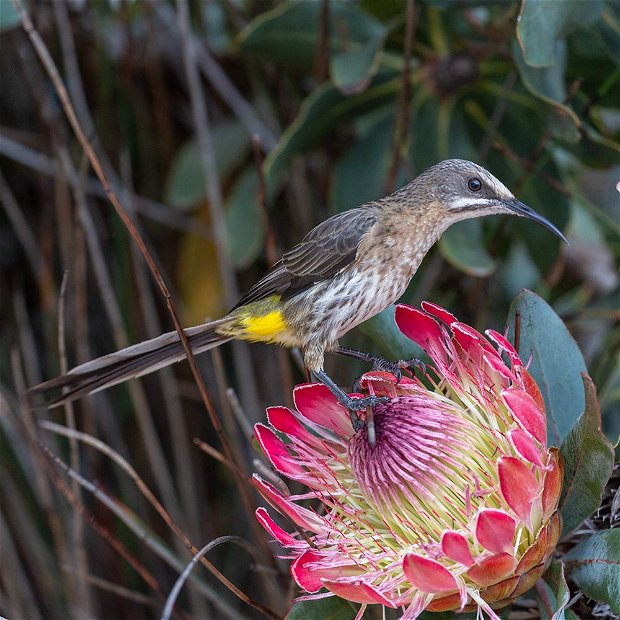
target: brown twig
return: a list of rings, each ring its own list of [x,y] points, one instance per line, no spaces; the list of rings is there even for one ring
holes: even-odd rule
[[[72,165],[67,149],[62,147],[59,154],[61,162],[67,178],[73,179],[74,195],[79,217],[84,233],[96,280],[100,291],[104,309],[112,327],[114,343],[119,349],[128,346],[129,341],[125,328],[120,306],[115,294],[111,276],[106,264],[105,255],[97,233],[97,228],[86,203],[86,199],[80,187],[76,172]],[[128,387],[146,450],[157,481],[157,485],[170,509],[177,517],[181,514],[172,477],[167,467],[163,449],[148,408],[146,394],[141,384],[136,382],[129,382]]]
[[[319,39],[317,48],[317,52],[315,60],[315,74],[318,81],[323,82],[327,79],[329,72],[330,18],[330,0],[321,0],[319,23]]]
[[[94,613],[90,592],[85,577],[88,573],[88,559],[84,542],[84,523],[81,512],[74,508],[72,526],[72,542],[71,549],[74,556],[76,571],[79,577],[76,582],[77,604],[80,613],[90,618]],[[65,296],[68,277],[68,272],[64,272],[59,294],[58,321],[58,351],[60,362],[60,369],[63,374],[68,371],[65,334]],[[79,471],[80,456],[78,443],[75,438],[69,438],[70,460],[72,469]],[[73,430],[77,429],[73,403],[65,403],[64,410],[67,427]],[[72,485],[72,491],[78,503],[82,503],[80,487],[75,481]]]

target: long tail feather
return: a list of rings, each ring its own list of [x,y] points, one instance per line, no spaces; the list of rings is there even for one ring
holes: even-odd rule
[[[33,387],[27,393],[32,396],[42,395],[47,403],[48,407],[54,407],[123,382],[155,371],[186,358],[185,351],[177,332],[173,331],[85,363],[72,369],[66,374]],[[193,353],[198,354],[218,346],[230,340],[229,336],[218,334],[215,329],[230,321],[226,319],[216,321],[185,329]],[[62,390],[60,395],[52,396]]]

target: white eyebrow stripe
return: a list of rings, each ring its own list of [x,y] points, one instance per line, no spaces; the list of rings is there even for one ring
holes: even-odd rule
[[[485,206],[496,203],[496,199],[469,197],[459,197],[450,201],[449,208],[452,209],[457,209],[467,207]]]

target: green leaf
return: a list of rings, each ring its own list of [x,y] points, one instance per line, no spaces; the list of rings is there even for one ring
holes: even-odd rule
[[[206,181],[199,146],[197,140],[190,140],[179,149],[174,160],[168,177],[165,195],[166,202],[180,209],[189,209],[194,207],[206,197]],[[220,178],[225,177],[238,167],[248,154],[251,147],[251,139],[247,129],[238,121],[234,120],[221,123],[213,128],[213,141],[217,168]]]
[[[253,262],[262,250],[264,238],[264,219],[257,199],[259,187],[257,171],[253,168],[249,168],[237,179],[226,202],[227,209],[226,214],[226,220],[228,232],[228,242],[230,254],[235,267],[242,270]]]
[[[439,249],[446,260],[455,267],[469,275],[480,277],[487,277],[495,271],[496,263],[488,253],[483,243],[482,232],[482,222],[478,219],[470,219],[458,223],[452,226],[444,233],[439,242]]]
[[[514,343],[515,314],[520,315],[520,333],[519,352],[522,359],[526,362],[531,358],[529,371],[538,385],[546,404],[548,441],[550,445],[560,445],[584,410],[585,401],[581,373],[586,371],[585,362],[577,344],[560,318],[544,300],[530,290],[523,290],[512,303],[508,318],[509,339]]]
[[[398,328],[394,320],[395,309],[393,305],[360,325],[359,329],[373,340],[378,345],[381,352],[386,358],[396,360],[425,357],[424,351],[419,346],[404,335]]]
[[[0,31],[7,30],[15,27],[20,24],[20,18],[12,2],[6,0],[2,0],[0,3]]]
[[[502,288],[507,299],[513,299],[523,288],[534,288],[539,281],[541,276],[540,272],[537,268],[527,250],[524,242],[519,239],[515,239],[511,244],[508,255],[502,262],[498,270],[498,280],[501,284]]]
[[[589,24],[599,19],[605,7],[605,2],[601,0],[576,1],[570,0],[523,0],[517,24],[517,35],[523,54],[525,62],[532,67],[551,67],[557,60],[555,43],[576,28]]]
[[[274,9],[257,16],[241,33],[239,39],[240,48],[242,52],[250,53],[270,61],[296,67],[303,71],[311,69],[316,57],[319,41],[320,12],[321,8],[319,2],[303,1],[301,2],[286,2]]]
[[[357,605],[338,597],[331,597],[314,600],[302,601],[295,603],[286,616],[284,620],[353,620],[356,616],[358,609]]]
[[[533,67],[526,63],[521,49],[515,40],[513,46],[513,54],[516,65],[524,85],[534,95],[552,106],[557,114],[552,118],[551,129],[553,134],[564,139],[569,142],[578,142],[580,136],[578,129],[582,126],[579,118],[571,108],[563,103],[567,96],[564,77],[566,62],[566,45],[564,41],[555,41],[555,62],[549,66]]]
[[[566,569],[571,578],[581,589],[586,596],[609,605],[613,613],[620,614],[620,529],[611,529],[604,531],[598,532],[588,537],[568,552],[564,558]]]
[[[280,174],[294,155],[317,146],[333,130],[343,121],[350,120],[355,116],[377,107],[392,99],[400,84],[400,78],[394,74],[387,73],[376,76],[370,88],[360,94],[347,97],[331,84],[325,84],[315,90],[303,103],[299,113],[295,120],[282,135],[280,140],[265,162],[265,175],[269,191],[273,191]]]
[[[336,24],[336,30],[334,34],[341,33],[338,43],[340,51],[330,54],[330,74],[333,82],[343,93],[350,94],[359,92],[365,88],[378,69],[383,46],[388,30],[383,24],[358,9],[354,5],[347,3],[331,3],[332,11],[336,9],[334,20]]]
[[[553,562],[542,578],[536,583],[536,591],[541,620],[565,620],[565,608],[569,601],[570,597],[569,589],[565,579],[564,570],[564,565],[560,562]]]
[[[564,463],[564,478],[560,506],[563,522],[563,534],[567,534],[595,512],[601,504],[603,490],[612,473],[614,458],[613,447],[601,430],[601,417],[596,394],[596,389],[590,377],[584,373],[583,378],[585,393],[585,410],[563,442],[561,448],[561,452]]]
[[[250,23],[240,36],[240,44],[242,51],[258,55],[265,59],[308,71],[312,68],[319,50],[321,23],[322,3],[310,0],[286,3],[260,16]],[[344,93],[360,92],[378,70],[383,44],[388,31],[385,25],[352,3],[338,2],[329,4],[329,45],[330,71],[333,82]]]

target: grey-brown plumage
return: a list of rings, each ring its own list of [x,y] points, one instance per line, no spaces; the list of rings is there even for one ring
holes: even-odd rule
[[[547,220],[516,199],[502,183],[482,167],[465,160],[446,160],[426,170],[410,183],[391,195],[333,216],[310,231],[300,243],[287,252],[223,319],[186,329],[193,352],[200,353],[235,338],[301,347],[307,368],[328,385],[340,402],[353,409],[361,409],[372,403],[372,398],[353,401],[323,371],[324,354],[328,351],[338,352],[338,338],[355,326],[386,308],[401,296],[431,246],[451,224],[465,219],[495,214],[515,214],[535,220],[565,240],[561,232]],[[53,390],[65,389],[51,404],[59,404],[150,372],[184,358],[186,354],[175,331],[76,367],[68,374],[35,387],[29,392],[48,394]]]

